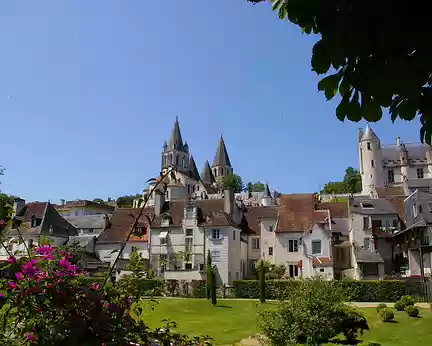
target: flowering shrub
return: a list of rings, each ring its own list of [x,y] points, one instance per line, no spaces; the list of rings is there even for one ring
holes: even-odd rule
[[[0,310],[0,344],[9,345],[99,345],[130,345],[134,343],[140,345],[201,345],[208,344],[208,338],[191,339],[186,336],[172,333],[171,328],[175,326],[167,321],[164,329],[151,330],[141,319],[140,309],[134,309],[134,300],[130,296],[110,285],[103,287],[100,283],[89,280],[88,275],[70,261],[71,257],[70,253],[56,249],[48,245],[43,245],[30,252],[28,258],[15,259],[12,255],[8,260],[11,265],[19,269],[13,280],[1,280],[0,285],[0,299],[2,306]]]

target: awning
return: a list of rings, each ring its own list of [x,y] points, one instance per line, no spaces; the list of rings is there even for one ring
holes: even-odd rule
[[[159,238],[166,238],[168,234],[168,232],[166,231],[161,231],[158,237]]]

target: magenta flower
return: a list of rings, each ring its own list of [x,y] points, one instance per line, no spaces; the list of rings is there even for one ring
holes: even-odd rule
[[[35,337],[33,333],[26,333],[26,338],[27,336],[28,341],[33,342],[35,341]]]
[[[23,274],[21,272],[17,272],[15,275],[18,280],[23,280],[24,278]]]
[[[52,252],[54,251],[50,245],[42,245],[36,249],[36,251],[38,254],[43,256],[45,260],[52,260],[55,258]]]
[[[68,260],[64,259],[60,259],[62,260],[58,260],[60,261],[58,262],[60,267],[67,269],[71,266],[71,264]]]
[[[23,272],[25,276],[33,276],[39,273],[40,269],[34,265],[37,263],[37,260],[31,260],[21,267]]]
[[[5,297],[6,296],[2,293],[0,293],[0,299],[4,299]]]
[[[95,290],[99,290],[100,289],[100,285],[96,283],[94,283],[91,285],[91,289]]]
[[[9,257],[7,260],[9,263],[16,263],[16,257],[14,256]]]
[[[16,283],[14,282],[9,282],[9,284],[10,288],[15,289],[18,287]]]

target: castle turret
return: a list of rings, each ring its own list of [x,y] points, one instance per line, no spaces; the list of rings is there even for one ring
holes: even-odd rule
[[[222,135],[221,135],[216,154],[212,167],[212,170],[214,175],[216,179],[219,177],[227,176],[233,173],[233,169],[231,165],[230,161],[224,141]]]
[[[399,155],[400,159],[401,171],[402,182],[404,182],[408,180],[409,174],[409,158],[408,151],[405,146],[404,144],[399,144],[398,146],[400,150]]]
[[[371,128],[367,126],[359,142],[360,168],[362,179],[362,193],[370,195],[374,189],[374,187],[384,187],[384,177],[381,146],[379,139]]]
[[[426,157],[428,169],[429,177],[432,177],[432,147],[430,146],[429,146],[426,152]]]
[[[261,199],[261,204],[264,206],[271,206],[273,201],[268,184],[269,183],[266,183],[264,192],[264,196]]]
[[[189,169],[189,148],[186,142],[184,145],[183,142],[178,121],[178,117],[176,117],[173,130],[171,136],[166,146],[164,143],[164,150],[162,156],[162,171],[164,172],[171,167],[175,167],[178,171],[187,172]]]

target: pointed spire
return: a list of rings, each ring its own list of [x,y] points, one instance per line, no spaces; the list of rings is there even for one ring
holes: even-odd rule
[[[367,125],[366,129],[361,139],[361,141],[379,142],[380,142],[379,138],[377,136],[369,125]]]
[[[191,175],[195,180],[200,181],[201,179],[195,163],[193,156],[191,154],[189,161],[189,170],[191,174]]]
[[[204,168],[201,177],[202,175],[202,181],[207,184],[212,185],[214,182],[215,184],[215,178],[213,174],[209,163],[208,160],[206,160]]]
[[[163,147],[163,151],[166,151],[167,147],[168,147],[167,142],[168,141],[164,141]]]
[[[265,195],[266,197],[270,197],[270,198],[272,197],[270,191],[269,187],[267,182],[266,181],[265,190]]]
[[[176,117],[176,118],[173,130],[168,144],[168,148],[172,150],[173,149],[182,150],[183,148],[183,142],[180,130],[178,119],[178,117]]]
[[[222,135],[221,134],[220,140],[218,146],[216,155],[214,159],[213,166],[231,167],[231,165],[229,157],[227,151]]]

